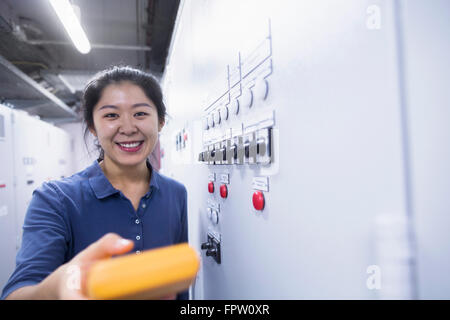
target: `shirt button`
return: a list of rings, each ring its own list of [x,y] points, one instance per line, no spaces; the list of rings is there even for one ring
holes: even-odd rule
[[[146,203],[142,204],[142,208],[145,209],[146,208],[146,204],[144,204]]]
[[[139,218],[138,220],[137,218],[135,221],[136,224],[139,224],[140,222]]]
[[[138,236],[140,235],[136,236],[136,240],[140,240],[140,236]]]

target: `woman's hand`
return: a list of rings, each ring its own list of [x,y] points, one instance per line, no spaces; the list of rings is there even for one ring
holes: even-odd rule
[[[116,255],[123,254],[130,251],[134,245],[132,241],[122,238],[118,235],[113,233],[108,233],[75,256],[71,261],[63,265],[42,282],[42,286],[46,287],[45,281],[50,288],[52,282],[56,290],[56,299],[63,299],[77,300],[81,299],[88,299],[86,292],[86,281],[89,268],[94,262]]]
[[[116,234],[112,233],[108,233],[97,241],[92,244],[76,256],[68,263],[62,266],[61,265],[60,276],[61,278],[58,290],[59,299],[67,299],[74,300],[89,299],[86,292],[86,281],[89,268],[96,261],[112,257],[110,256],[123,254],[130,251],[134,245],[132,241],[122,238]],[[160,298],[163,300],[171,300],[176,299],[176,294]]]

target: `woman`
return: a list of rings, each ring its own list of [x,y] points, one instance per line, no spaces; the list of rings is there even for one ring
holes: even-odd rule
[[[98,140],[101,151],[99,159],[86,169],[66,179],[45,183],[35,191],[24,222],[22,246],[17,256],[15,270],[3,291],[2,298],[15,299],[82,299],[87,298],[84,293],[86,272],[90,264],[97,260],[128,252],[133,248],[137,254],[144,250],[187,241],[187,193],[183,185],[154,171],[147,159],[157,143],[159,133],[164,126],[165,108],[160,87],[153,77],[139,70],[128,67],[114,67],[100,73],[86,85],[83,98],[84,116],[86,127],[85,135],[90,131]],[[187,291],[178,295],[178,299],[187,299]]]

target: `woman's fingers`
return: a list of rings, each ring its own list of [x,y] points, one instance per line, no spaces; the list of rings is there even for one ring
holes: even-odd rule
[[[86,248],[86,249],[79,253],[76,259],[81,261],[84,263],[88,263],[93,262],[100,259],[108,258],[114,255],[122,254],[128,252],[132,249],[134,245],[133,241],[125,239],[114,233],[109,233],[104,236]]]
[[[71,299],[86,299],[86,287],[87,275],[92,264],[99,260],[109,258],[114,255],[119,255],[130,251],[134,245],[133,241],[125,239],[114,233],[108,233],[82,251],[71,261],[67,267],[73,274],[68,275],[67,280],[70,285],[70,279],[75,280],[76,271],[78,270],[79,278],[78,276],[79,286],[79,290],[65,290],[66,298]]]

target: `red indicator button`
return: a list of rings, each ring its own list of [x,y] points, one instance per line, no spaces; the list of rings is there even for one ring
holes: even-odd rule
[[[228,193],[227,188],[228,187],[224,184],[223,183],[220,187],[220,194],[222,198],[227,198]]]
[[[256,210],[263,210],[265,203],[264,196],[262,192],[260,191],[255,191],[253,195],[252,202],[253,200],[253,205]]]
[[[208,188],[209,193],[214,193],[214,184],[211,180],[211,182],[210,183],[209,181]]]

